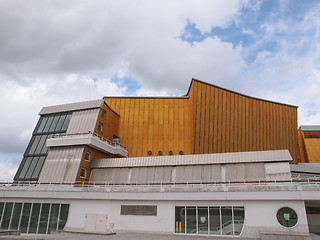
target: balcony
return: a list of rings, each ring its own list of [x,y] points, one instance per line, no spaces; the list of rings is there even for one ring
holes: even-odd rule
[[[89,133],[62,134],[57,134],[52,136],[52,138],[48,139],[47,142],[47,146],[50,147],[72,146],[76,146],[83,145],[89,146],[105,153],[110,154],[116,155],[120,157],[128,157],[128,153],[127,149],[123,146],[117,143],[113,143],[113,142],[95,133],[87,132]]]

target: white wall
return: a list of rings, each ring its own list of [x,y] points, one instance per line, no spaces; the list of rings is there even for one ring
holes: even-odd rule
[[[85,222],[85,213],[108,214],[108,224],[113,223],[115,230],[149,231],[154,232],[163,232],[174,233],[175,227],[175,206],[245,206],[245,222],[241,237],[259,237],[261,232],[273,232],[308,233],[307,220],[305,210],[304,201],[220,201],[132,201],[105,200],[73,200],[70,207],[70,212],[66,227],[69,229],[83,229]],[[157,205],[157,216],[136,216],[120,215],[120,211],[121,205]],[[277,220],[276,216],[277,212],[281,207],[289,207],[295,210],[298,216],[298,222],[296,226],[292,228],[287,228],[280,225]]]

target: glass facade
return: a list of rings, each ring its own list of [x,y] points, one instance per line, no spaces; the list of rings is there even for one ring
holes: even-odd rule
[[[62,230],[66,223],[68,217],[69,209],[69,204],[42,203],[22,203],[4,202],[0,202],[0,220],[1,222],[0,229],[5,230],[19,230],[23,233],[44,234],[50,233],[52,230]]]
[[[24,156],[16,175],[14,179],[16,181],[37,181],[41,170],[47,155],[48,149],[46,145],[46,140],[50,138],[54,134],[65,133],[68,127],[71,118],[72,112],[66,113],[60,113],[48,115],[41,116],[33,133],[33,135],[24,154]]]
[[[238,206],[224,206],[220,207],[202,206],[175,206],[175,232],[178,233],[216,235],[240,235],[243,227],[244,221],[245,216],[244,207]]]

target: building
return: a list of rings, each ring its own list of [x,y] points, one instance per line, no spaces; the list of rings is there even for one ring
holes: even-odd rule
[[[193,79],[186,95],[181,97],[105,97],[99,100],[45,107],[39,112],[40,117],[13,182],[0,187],[2,201],[0,205],[1,229],[18,229],[25,233],[49,233],[53,230],[64,229],[75,231],[100,232],[130,230],[167,232],[176,234],[233,235],[243,237],[258,237],[266,233],[279,238],[279,234],[294,234],[307,237],[310,229],[317,229],[319,225],[312,214],[320,209],[320,185],[318,179],[298,178],[300,166],[291,170],[289,164],[300,162],[301,152],[298,142],[297,119],[297,107],[250,97]]]
[[[320,126],[318,125],[311,125],[307,126],[300,126],[300,127],[298,131],[299,149],[300,155],[300,161],[298,162],[305,163],[320,163]]]

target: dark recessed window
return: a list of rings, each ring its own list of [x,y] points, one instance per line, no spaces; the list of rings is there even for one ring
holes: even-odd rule
[[[80,178],[86,178],[86,171],[88,171],[84,168],[81,169]]]
[[[102,110],[101,117],[104,119],[106,119],[106,111],[104,110]]]
[[[86,152],[84,160],[90,162],[91,158],[91,156],[90,152]]]
[[[162,151],[158,151],[158,155],[162,155],[163,154]]]
[[[99,122],[98,127],[98,131],[102,133],[103,131],[103,124]]]
[[[282,207],[284,208],[279,209],[277,213],[277,219],[280,224],[285,227],[292,227],[296,225],[298,220],[298,217],[296,212],[291,208],[287,207]]]
[[[155,205],[121,205],[121,215],[130,215],[147,216],[157,216],[157,206]]]
[[[183,151],[179,151],[180,156],[181,155],[184,155],[184,152]]]
[[[152,155],[152,151],[149,150],[148,153],[148,155]]]
[[[173,155],[173,151],[169,151],[169,155]]]

